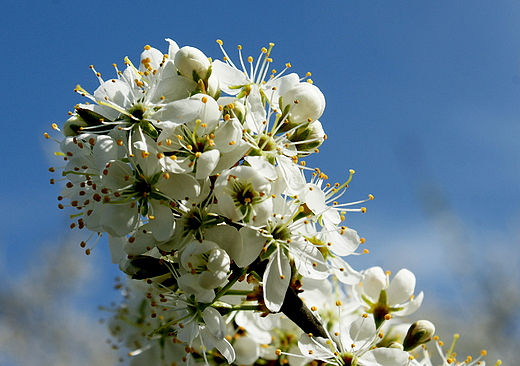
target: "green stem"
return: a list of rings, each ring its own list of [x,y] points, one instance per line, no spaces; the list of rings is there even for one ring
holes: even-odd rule
[[[241,269],[240,273],[227,283],[224,287],[219,290],[211,304],[208,304],[208,306],[212,305],[214,303],[220,298],[229,292],[231,288],[238,280],[238,279],[245,275],[247,271],[247,267],[245,267]]]

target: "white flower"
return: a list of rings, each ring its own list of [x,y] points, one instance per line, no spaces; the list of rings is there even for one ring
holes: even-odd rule
[[[188,352],[186,366],[193,365],[195,362],[191,354],[195,352],[202,354],[206,365],[209,365],[206,353],[213,348],[217,348],[230,364],[235,360],[235,352],[233,347],[226,339],[226,324],[224,319],[217,310],[204,304],[200,304],[191,297],[181,296],[174,294],[168,294],[164,297],[170,301],[165,304],[163,313],[166,314],[172,310],[176,315],[172,318],[176,319],[171,324],[175,327],[176,339],[186,344]],[[196,348],[194,346],[196,342],[199,344]]]
[[[285,68],[282,72],[268,76],[269,71],[269,67],[272,61],[271,52],[274,44],[270,43],[268,49],[263,47],[255,65],[252,57],[247,58],[248,67],[246,67],[241,53],[242,47],[238,46],[240,63],[241,68],[238,68],[224,50],[222,41],[217,40],[225,57],[225,63],[219,60],[213,61],[213,75],[217,76],[220,81],[221,87],[223,91],[230,95],[235,95],[241,93],[249,93],[254,84],[261,87],[263,91],[267,91],[268,98],[277,104],[279,94],[284,92],[299,82],[299,76],[293,73],[282,77],[285,71],[290,68],[290,64],[286,64]]]
[[[455,346],[459,338],[459,334],[454,334],[453,341],[448,351],[444,351],[443,348],[444,342],[441,342],[438,337],[434,337],[435,341],[435,349],[442,362],[443,363],[439,365],[438,361],[433,361],[432,358],[436,360],[436,356],[431,353],[433,352],[426,347],[422,347],[422,360],[417,357],[413,358],[410,363],[410,366],[449,366],[453,365],[476,366],[486,366],[486,362],[482,359],[487,355],[487,351],[483,350],[480,353],[478,357],[467,356],[463,362],[457,358],[457,353],[455,350]],[[502,360],[498,360],[494,365],[497,366],[502,365]]]
[[[152,310],[151,301],[145,297],[146,293],[149,298],[158,299],[159,293],[151,286],[142,281],[128,280],[122,292],[125,297],[125,301],[117,308],[113,317],[109,320],[108,327],[111,334],[117,343],[125,345],[130,351],[127,356],[131,356],[130,365],[135,366],[147,364],[166,366],[176,362],[180,364],[182,361],[184,346],[181,344],[166,341],[166,336],[157,334],[151,337],[147,336],[157,328],[161,326],[161,320],[157,317],[151,317]]]
[[[423,298],[423,292],[420,292],[418,296],[414,298],[414,292],[416,280],[414,274],[410,271],[406,269],[401,269],[390,282],[390,274],[384,272],[382,268],[378,267],[373,267],[363,271],[363,279],[360,284],[353,287],[354,294],[367,311],[373,313],[376,319],[376,323],[382,322],[382,318],[387,314],[398,316],[403,316],[408,315],[416,311],[421,305]]]
[[[279,196],[273,199],[274,205],[273,213],[267,222],[266,227],[259,230],[259,235],[252,235],[253,230],[242,229],[240,233],[249,234],[248,238],[243,240],[258,249],[258,243],[264,247],[259,258],[269,260],[263,276],[264,301],[268,309],[275,312],[280,310],[283,303],[287,289],[291,279],[292,262],[299,274],[305,277],[316,279],[328,278],[329,270],[321,253],[317,246],[308,241],[301,233],[306,224],[305,218],[294,220],[300,212],[299,205],[289,203]]]
[[[409,353],[396,348],[374,348],[375,344],[379,341],[378,333],[373,320],[366,316],[362,316],[353,321],[343,322],[339,325],[339,329],[336,335],[335,341],[318,337],[314,337],[308,334],[302,334],[299,341],[299,347],[303,355],[325,362],[332,365],[343,366],[406,366],[409,361]]]
[[[191,294],[195,294],[198,302],[211,302],[215,296],[214,289],[223,284],[226,280],[229,272],[230,264],[230,259],[226,252],[213,242],[205,240],[201,242],[194,240],[184,248],[180,257],[180,263],[187,272],[178,278],[178,283],[181,289]]]
[[[221,174],[216,180],[214,190],[220,212],[225,216],[234,221],[242,221],[258,226],[264,225],[272,212],[271,183],[269,179],[262,175],[252,167],[242,165],[230,169]]]

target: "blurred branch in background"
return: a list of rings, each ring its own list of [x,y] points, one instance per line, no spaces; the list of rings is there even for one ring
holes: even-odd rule
[[[107,344],[108,333],[105,325],[101,324],[90,315],[78,308],[77,298],[81,298],[81,290],[92,284],[92,262],[75,246],[69,243],[55,244],[42,243],[40,252],[26,260],[30,265],[21,278],[14,278],[1,267],[0,272],[3,279],[3,285],[0,289],[0,364],[5,366],[58,365],[117,365],[117,355]]]
[[[441,296],[431,296],[425,304],[433,322],[437,325],[438,334],[447,343],[451,342],[451,338],[454,333],[461,333],[457,348],[461,361],[468,354],[477,354],[482,347],[489,351],[487,359],[491,365],[498,357],[506,364],[512,365],[517,364],[520,354],[517,344],[519,339],[520,279],[520,249],[518,245],[518,233],[511,232],[499,233],[491,227],[482,227],[472,228],[457,211],[454,207],[448,193],[429,168],[428,160],[420,140],[414,135],[403,136],[396,150],[396,155],[404,166],[418,204],[439,235],[440,240],[437,244],[441,246],[445,262],[439,264],[439,271],[445,272],[452,283],[445,285],[446,289]]]

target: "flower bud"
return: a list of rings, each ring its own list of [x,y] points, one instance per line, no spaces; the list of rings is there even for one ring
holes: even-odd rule
[[[431,340],[435,332],[435,327],[430,321],[424,320],[419,320],[411,325],[403,342],[404,350],[409,351],[417,347],[418,346],[428,342]]]
[[[287,107],[289,111],[288,118],[292,124],[304,123],[309,120],[314,121],[322,116],[325,106],[325,98],[319,88],[307,82],[301,82],[288,90],[282,97],[282,109],[285,113]]]
[[[86,127],[89,126],[88,123],[83,120],[79,115],[75,114],[74,114],[66,121],[63,128],[63,132],[65,136],[75,136],[79,134],[82,127]]]
[[[325,133],[322,126],[321,122],[317,121],[314,121],[308,125],[298,128],[289,138],[290,141],[295,142],[303,142],[296,145],[299,152],[311,152],[322,144],[325,138]]]
[[[182,75],[190,79],[197,81],[201,79],[203,80],[206,78],[208,70],[211,64],[207,57],[203,52],[196,48],[188,46],[185,46],[176,52],[174,62],[177,68]]]
[[[402,344],[398,342],[394,341],[396,342],[392,342],[385,348],[393,348],[401,350],[404,350],[404,348]]]

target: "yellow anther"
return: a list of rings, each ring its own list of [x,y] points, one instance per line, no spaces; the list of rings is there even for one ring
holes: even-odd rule
[[[44,133],[44,137],[47,139],[51,138],[49,137],[51,136],[47,133]]]
[[[368,249],[364,249],[363,252],[364,254],[368,254],[370,251]]]
[[[252,63],[253,61],[253,57],[252,56],[248,56],[247,60],[248,60],[249,63]]]
[[[223,41],[219,39],[216,40],[216,41],[219,45],[223,45]]]
[[[371,194],[368,195],[369,200],[373,200],[374,198],[375,197]]]
[[[141,153],[142,158],[147,158],[150,154],[149,152],[143,151]]]
[[[144,48],[146,50],[150,50],[151,48],[151,46],[149,45],[145,45]]]

